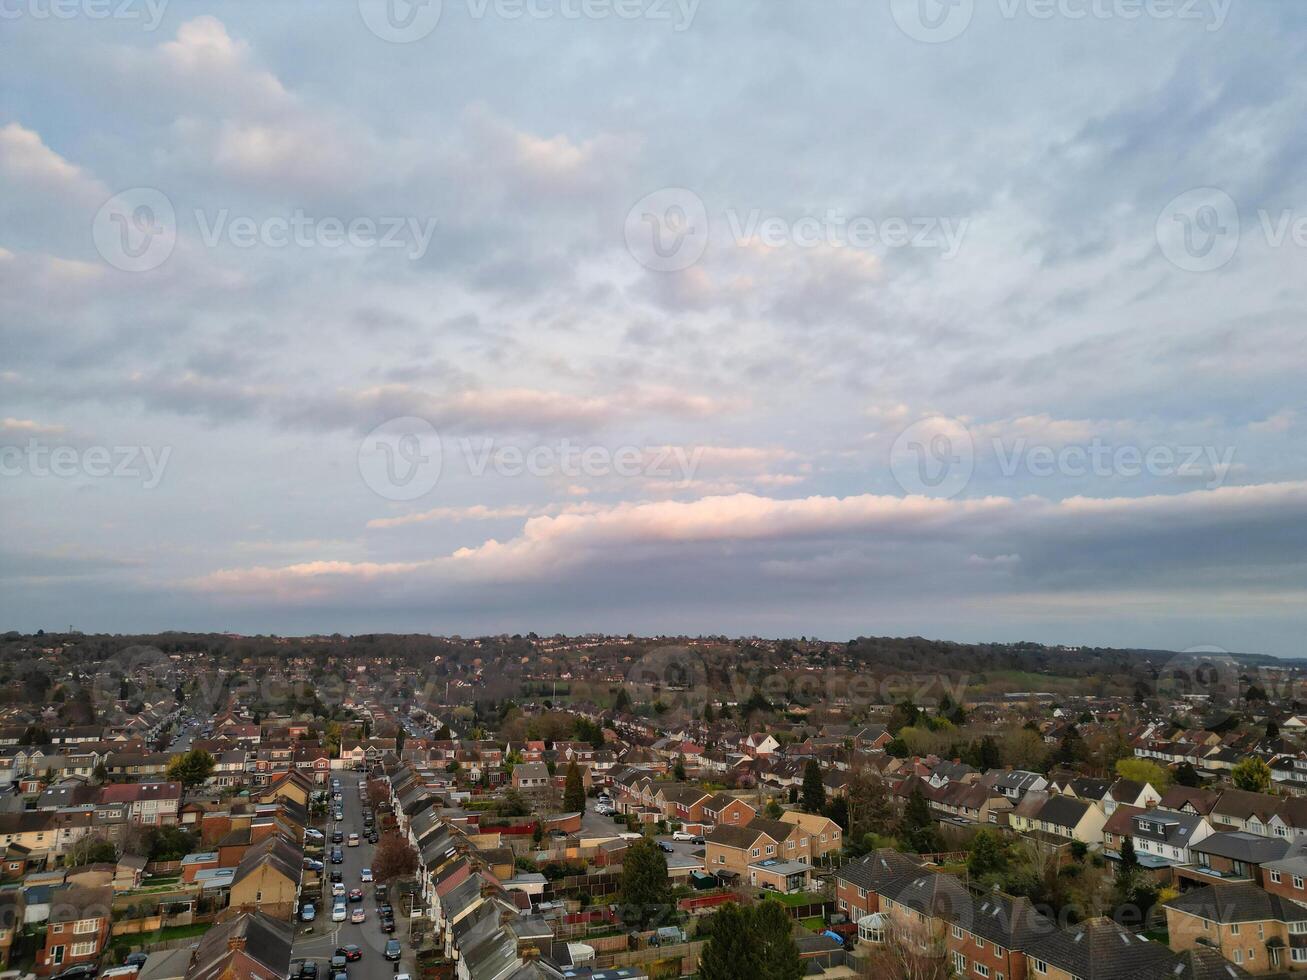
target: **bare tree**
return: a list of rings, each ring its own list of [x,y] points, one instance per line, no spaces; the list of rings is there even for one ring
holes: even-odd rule
[[[875,980],[947,980],[952,974],[950,965],[938,938],[926,923],[903,923],[887,922],[883,942],[870,946],[870,955],[861,960],[860,975]]]

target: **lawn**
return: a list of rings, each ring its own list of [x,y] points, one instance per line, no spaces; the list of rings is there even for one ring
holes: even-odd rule
[[[768,893],[768,899],[776,900],[787,906],[793,907],[810,904],[818,904],[826,901],[823,895],[807,892],[799,892],[790,894]]]
[[[800,926],[806,930],[814,932],[819,932],[823,930],[825,926],[825,921],[823,916],[812,916],[799,920]]]
[[[139,943],[147,946],[164,942],[202,936],[211,928],[212,923],[198,923],[189,925],[167,927],[154,932],[131,934],[115,937],[116,940],[123,941],[133,944]]]

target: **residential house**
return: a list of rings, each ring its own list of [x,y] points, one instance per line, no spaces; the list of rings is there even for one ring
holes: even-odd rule
[[[1174,949],[1183,950],[1201,945],[1218,948],[1225,959],[1253,974],[1307,968],[1307,907],[1277,894],[1270,893],[1250,883],[1206,886],[1189,891],[1166,903],[1169,942]]]

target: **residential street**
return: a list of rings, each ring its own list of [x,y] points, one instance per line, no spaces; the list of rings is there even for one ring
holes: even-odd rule
[[[361,883],[360,873],[363,868],[370,867],[374,848],[363,835],[362,805],[359,800],[357,784],[363,778],[361,774],[341,771],[344,821],[338,825],[330,815],[324,828],[328,838],[324,851],[324,890],[322,895],[304,898],[315,903],[318,918],[312,924],[298,923],[292,959],[312,958],[319,963],[319,980],[329,980],[328,961],[338,946],[356,944],[363,948],[363,958],[348,965],[349,980],[382,980],[397,973],[413,973],[414,961],[408,941],[409,921],[395,901],[395,888],[390,887],[390,898],[395,908],[396,933],[389,935],[382,932],[374,894],[375,885]],[[329,877],[332,870],[343,870],[345,889],[362,888],[367,919],[361,924],[331,921],[332,898]],[[350,832],[359,832],[362,842],[356,847],[341,845],[345,859],[342,865],[332,865],[328,859],[331,850],[330,835],[339,826],[347,840]],[[386,941],[391,938],[399,939],[404,952],[398,966],[384,959],[383,953]],[[347,903],[351,910],[360,903]]]

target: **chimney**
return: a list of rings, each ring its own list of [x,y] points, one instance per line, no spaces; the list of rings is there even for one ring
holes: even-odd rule
[[[240,952],[244,950],[246,946],[246,938],[243,933],[234,934],[228,938],[227,945],[228,950],[232,952]]]

